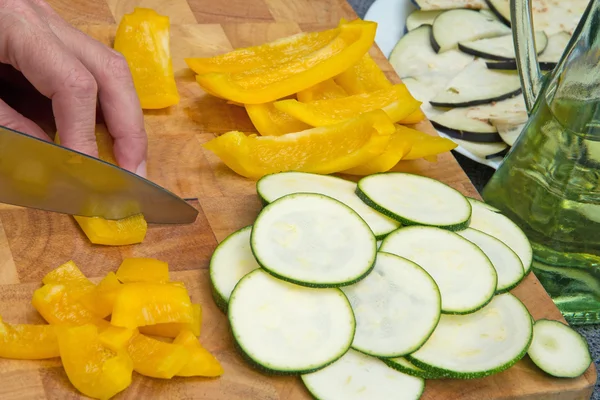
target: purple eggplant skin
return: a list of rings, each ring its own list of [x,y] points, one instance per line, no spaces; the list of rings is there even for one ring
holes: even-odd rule
[[[468,141],[482,143],[495,143],[503,141],[500,136],[497,132],[492,133],[488,132],[484,133],[466,131],[447,127],[438,123],[434,121],[431,121],[432,125],[438,130],[446,134],[451,137],[458,139],[462,139]]]
[[[515,60],[502,61],[486,62],[487,69],[502,70],[517,70],[517,65]],[[552,71],[556,67],[557,63],[553,62],[538,62],[539,66],[542,71]]]
[[[499,152],[485,156],[485,159],[492,159],[497,157],[501,157],[503,158],[507,154],[510,149],[510,146],[506,148]]]
[[[504,100],[509,99],[518,95],[522,93],[522,89],[520,88],[512,92],[506,93],[496,97],[463,102],[453,103],[438,102],[430,101],[430,104],[435,107],[447,108],[466,107],[470,107],[474,106],[487,104]]]
[[[505,18],[494,6],[490,0],[485,0],[485,1],[489,8],[497,17],[500,21],[506,25],[506,26],[511,27],[511,25],[510,21]]]

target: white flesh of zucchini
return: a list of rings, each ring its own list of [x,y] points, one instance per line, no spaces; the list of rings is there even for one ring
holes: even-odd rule
[[[497,208],[485,202],[471,197],[467,197],[467,199],[473,207],[474,203],[477,206],[481,206],[486,208],[491,211],[498,212],[500,212],[501,211]]]
[[[449,377],[464,378],[477,378],[493,374],[507,369],[523,357],[526,353],[532,338],[532,319],[527,309],[519,299],[509,293],[497,295],[486,307],[474,313],[466,315],[443,315],[436,329],[428,341],[417,351],[407,358],[419,367],[447,373]]]
[[[415,263],[395,255],[380,252],[373,270],[368,276],[356,284],[342,288],[352,306],[356,320],[356,331],[352,347],[364,353],[378,357],[396,357],[411,353],[418,349],[432,333],[439,319],[441,302],[439,290],[431,276]]]
[[[257,261],[266,271],[279,278],[303,285],[323,287],[341,286],[357,282],[370,272],[374,264],[376,256],[376,239],[369,227],[359,215],[349,207],[331,197],[310,193],[297,193],[284,196],[266,206],[259,214],[253,226],[251,237],[251,247]]]
[[[422,25],[432,25],[434,19],[444,10],[434,10],[426,11],[420,10],[416,10],[409,14],[406,20],[406,30],[410,31],[415,29]]]
[[[508,61],[515,60],[516,57],[512,33],[502,36],[480,39],[469,41],[462,41],[458,44],[461,51],[465,52],[472,55],[492,60]],[[538,54],[544,51],[548,43],[548,38],[543,31],[536,31],[535,34],[536,47]]]
[[[382,238],[399,227],[399,223],[367,206],[355,195],[356,183],[332,176],[298,172],[285,172],[266,176],[257,181],[257,191],[259,195],[265,202],[270,203],[286,195],[294,193],[314,193],[326,195],[339,201],[351,208],[365,220],[377,238]]]
[[[409,361],[403,357],[397,357],[395,358],[382,358],[382,361],[392,368],[404,373],[414,376],[426,379],[433,379],[444,378],[443,374],[430,371],[424,370],[416,366]]]
[[[555,377],[568,378],[573,378],[582,375],[588,368],[592,361],[586,340],[577,332],[568,326],[558,321],[542,319],[535,322],[533,329],[533,339],[528,351],[528,354],[534,363],[545,372]]]
[[[415,0],[415,2],[420,9],[425,10],[445,10],[457,8],[484,9],[487,9],[488,7],[484,0]]]
[[[435,20],[433,24],[432,39],[439,47],[438,53],[442,53],[449,50],[457,48],[459,42],[476,40],[510,34],[511,30],[507,26],[495,19],[487,17],[475,10],[459,9],[453,9],[440,14]]]
[[[255,269],[260,268],[253,255],[250,246],[251,226],[247,226],[231,234],[217,246],[211,258],[209,269],[211,282],[213,290],[218,297],[215,299],[220,308],[224,309],[235,286],[243,276]]]
[[[442,302],[442,312],[446,313],[461,314],[471,313],[489,303],[495,293],[497,285],[497,274],[491,262],[479,247],[454,232],[432,227],[412,226],[399,229],[391,234],[382,242],[381,251],[398,255],[414,262],[427,271],[434,279],[440,290]]]
[[[281,373],[296,373],[311,372],[327,365],[339,358],[349,349],[353,339],[355,328],[355,321],[351,307],[343,292],[336,288],[318,289],[303,287],[277,279],[259,269],[250,273],[240,280],[231,295],[228,311],[229,320],[235,341],[243,352],[258,368]]]
[[[490,260],[496,270],[498,277],[496,292],[501,293],[509,290],[515,287],[524,277],[524,269],[520,258],[507,246],[499,240],[487,234],[472,228],[468,228],[464,230],[456,233],[478,246],[486,255]]]
[[[435,226],[458,230],[467,227],[471,212],[468,200],[457,190],[439,181],[419,175],[407,173],[392,172],[372,175],[362,178],[358,183],[357,192],[360,198],[370,206],[383,213],[408,225],[414,224]]]
[[[503,242],[518,255],[522,263],[526,275],[530,270],[533,257],[533,253],[531,245],[527,237],[519,227],[507,217],[503,214],[491,211],[484,206],[472,203],[472,214],[469,227],[476,229],[494,237]]]
[[[350,349],[343,357],[327,367],[316,372],[302,375],[303,383],[314,397],[320,400],[415,400],[420,398],[423,392],[425,383],[423,379],[405,374],[390,368],[380,360]]]

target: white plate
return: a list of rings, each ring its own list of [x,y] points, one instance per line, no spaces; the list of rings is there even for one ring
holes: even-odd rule
[[[365,15],[364,20],[374,21],[378,24],[375,41],[387,58],[400,38],[405,34],[405,22],[407,17],[412,11],[417,9],[410,0],[375,0]],[[458,146],[455,151],[481,164],[497,169],[501,162],[502,158],[487,159],[476,156],[460,146]],[[448,135],[438,131],[440,136],[452,139]]]

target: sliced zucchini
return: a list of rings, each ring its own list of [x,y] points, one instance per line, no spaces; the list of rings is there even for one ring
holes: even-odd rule
[[[511,98],[521,93],[521,85],[519,76],[516,71],[494,70],[488,69],[485,62],[481,59],[477,59],[467,66],[448,83],[444,91],[437,94],[430,102],[433,106],[442,107],[468,107],[482,104],[486,104]]]
[[[451,139],[465,150],[478,157],[483,158],[487,158],[491,156],[507,149],[509,147],[503,142],[488,143],[484,142],[475,142],[457,139]]]
[[[260,268],[244,276],[236,286],[231,295],[228,311],[229,320],[235,342],[244,357],[254,366],[263,371],[281,374],[292,374],[312,372],[324,367],[338,359],[349,350],[354,336],[355,320],[351,307],[343,292],[336,288],[324,289],[317,289],[300,286],[275,278]]]
[[[213,297],[217,306],[226,314],[229,298],[235,286],[244,275],[260,267],[253,256],[250,246],[250,238],[252,226],[247,226],[231,234],[217,246],[211,258],[209,268]]]
[[[520,257],[526,276],[530,271],[533,258],[533,253],[531,244],[524,232],[511,220],[501,213],[491,211],[486,207],[472,202],[472,215],[469,227],[476,229],[494,237],[503,242]]]
[[[542,370],[552,376],[564,378],[574,378],[583,374],[589,367],[592,361],[588,345],[584,337],[570,327],[558,321],[541,319],[535,322],[533,329],[533,339],[528,351],[528,354],[532,361]]]
[[[419,9],[424,10],[446,10],[460,8],[480,9],[484,9],[488,7],[484,0],[413,0]]]
[[[373,270],[366,278],[353,285],[341,288],[352,305],[356,320],[356,331],[352,347],[364,353],[378,357],[397,357],[414,352],[426,341],[433,331],[440,317],[441,305],[440,293],[437,285],[430,275],[421,267],[410,261],[392,254],[380,252]]]
[[[357,183],[328,175],[297,172],[283,172],[266,176],[257,181],[257,192],[264,203],[270,203],[286,195],[300,192],[322,194],[336,199],[351,208],[363,218],[378,239],[382,238],[399,227],[399,223],[367,206],[355,195]]]
[[[395,254],[415,262],[431,275],[440,289],[443,313],[456,314],[465,314],[474,312],[489,303],[494,295],[497,285],[497,274],[491,262],[479,247],[454,232],[432,227],[412,226],[398,229],[385,238],[379,251]]]
[[[439,53],[458,48],[458,43],[462,42],[511,34],[511,30],[504,24],[495,19],[486,16],[475,10],[463,9],[454,9],[446,11],[438,16],[434,21],[431,34],[431,43],[434,50]]]
[[[501,142],[501,138],[498,133],[496,128],[490,124],[482,120],[473,118],[467,116],[469,108],[455,108],[440,114],[431,116],[430,121],[435,128],[453,138],[462,139],[468,141],[482,143],[494,143]]]
[[[432,25],[434,20],[438,15],[445,10],[431,10],[427,11],[419,10],[415,10],[409,14],[406,20],[405,26],[408,31],[414,30],[422,25]]]
[[[491,211],[495,212],[499,212],[501,211],[497,208],[485,202],[471,197],[467,197],[467,200],[471,203],[472,207],[475,206],[475,207],[480,206],[484,207]]]
[[[316,287],[335,287],[354,283],[365,277],[373,268],[377,252],[375,236],[363,219],[353,210],[341,202],[325,195],[310,193],[297,193],[284,196],[267,205],[259,214],[253,226],[250,242],[252,251],[258,263],[268,272],[277,277],[300,285]]]
[[[477,57],[481,57],[489,60],[508,61],[515,60],[516,57],[512,33],[503,36],[467,41],[462,41],[458,43],[458,48],[462,51]],[[536,31],[535,34],[536,47],[538,54],[544,51],[548,43],[548,36],[542,31]]]
[[[453,230],[460,230],[468,226],[471,212],[470,204],[465,197],[455,189],[435,179],[409,173],[392,172],[369,175],[359,180],[357,187],[357,194],[365,203],[378,211],[395,219],[406,225],[424,225],[435,226]]]
[[[316,399],[323,400],[416,400],[420,398],[423,392],[425,383],[423,379],[400,372],[389,367],[380,360],[350,349],[343,357],[327,367],[316,372],[302,375],[301,379],[308,390]]]
[[[527,309],[519,299],[508,292],[497,296],[485,307],[474,313],[466,315],[442,315],[439,324],[430,338],[419,350],[406,358],[415,365],[425,370],[446,374],[448,377],[465,379],[478,378],[498,373],[512,366],[525,355],[532,339],[532,319]]]
[[[497,273],[498,277],[496,293],[502,293],[510,290],[517,286],[525,276],[523,265],[518,255],[502,242],[494,237],[472,228],[468,228],[464,230],[456,233],[478,246],[486,255],[492,263]]]
[[[397,357],[395,358],[382,358],[381,360],[386,364],[392,368],[403,373],[418,377],[425,379],[438,379],[446,377],[443,374],[431,371],[421,369],[413,364],[404,357]]]

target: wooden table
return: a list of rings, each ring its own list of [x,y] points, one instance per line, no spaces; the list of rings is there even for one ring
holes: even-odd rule
[[[193,301],[203,304],[204,317],[201,341],[224,365],[225,375],[218,379],[186,378],[167,381],[134,375],[132,386],[116,397],[124,399],[196,399],[225,400],[309,399],[309,395],[297,377],[267,377],[248,367],[234,351],[226,317],[218,311],[211,299],[207,274],[209,259],[217,243],[230,233],[252,222],[260,208],[253,181],[235,175],[213,154],[203,149],[201,144],[224,132],[235,129],[250,131],[254,129],[244,109],[206,95],[194,81],[194,76],[183,61],[184,57],[215,55],[239,47],[258,44],[305,30],[320,30],[335,26],[341,18],[352,19],[356,17],[351,7],[343,0],[113,0],[95,1],[73,0],[51,0],[50,4],[68,21],[105,44],[111,45],[118,20],[136,6],[149,7],[171,18],[173,64],[181,97],[180,104],[169,109],[145,112],[149,144],[148,174],[150,179],[192,202],[201,211],[195,224],[179,226],[151,226],[144,244],[134,246],[116,247],[92,246],[69,216],[0,205],[0,315],[8,322],[42,323],[42,319],[30,304],[31,295],[49,270],[70,259],[74,260],[88,276],[96,278],[116,269],[124,257],[139,256],[156,257],[169,263],[175,279],[183,281],[189,286]],[[470,399],[549,399],[589,399],[597,374],[593,366],[581,378],[568,380],[554,379],[540,372],[527,357],[509,370],[489,378],[466,381],[452,380],[428,381],[423,399],[431,400]],[[0,360],[0,399],[78,399],[79,393],[70,385],[58,359],[41,361]],[[447,183],[468,195],[477,196],[476,191],[451,154],[446,153],[435,164],[423,160],[400,163],[395,169],[430,176]],[[562,318],[535,277],[531,275],[513,292],[524,301],[535,318]],[[29,105],[27,115],[32,116],[51,134],[55,131],[50,114],[34,107],[31,98],[11,99]],[[370,52],[392,81],[400,81],[375,45]],[[435,134],[429,122],[422,122],[417,128]]]

